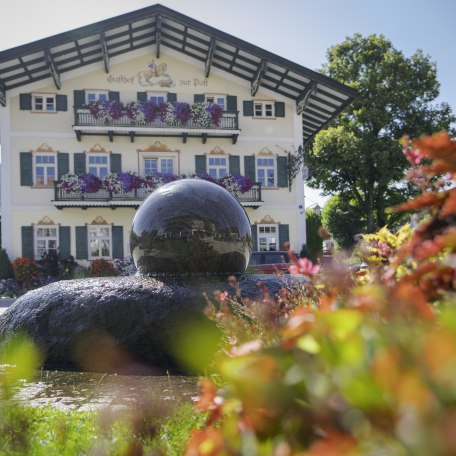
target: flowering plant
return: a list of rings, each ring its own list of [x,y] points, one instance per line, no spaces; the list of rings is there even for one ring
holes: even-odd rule
[[[15,259],[12,264],[13,269],[15,278],[19,283],[28,284],[30,285],[32,281],[36,278],[39,272],[39,267],[37,262],[32,258],[25,257],[21,257]]]
[[[79,181],[80,191],[83,193],[96,193],[101,187],[101,181],[96,175],[90,174],[84,174],[80,176],[79,177]]]
[[[142,124],[155,121],[158,117],[167,126],[186,125],[189,120],[193,119],[194,125],[207,128],[213,126],[219,126],[223,111],[220,105],[203,102],[198,102],[191,105],[185,102],[178,102],[174,103],[168,102],[157,104],[150,101],[142,102],[137,101],[131,102],[124,106],[123,104],[117,101],[108,101],[90,103],[89,109],[92,116],[97,119],[100,119],[106,122],[118,119],[124,115],[138,124]]]
[[[220,179],[216,182],[227,190],[236,197],[240,194],[244,193],[248,191],[252,188],[252,183],[251,179],[247,176],[233,175],[229,175]]]
[[[89,105],[90,112],[95,118],[100,119],[107,121],[115,119],[119,119],[122,115],[123,111],[123,106],[120,102],[116,101],[106,101],[100,102],[94,102]]]
[[[144,107],[140,102],[132,102],[128,104],[127,104],[125,108],[125,112],[128,117],[138,123],[144,123],[146,119],[146,117]]]
[[[82,193],[79,176],[78,176],[74,174],[65,174],[64,176],[63,174],[61,181],[58,185],[58,187],[66,191],[64,192],[71,193],[78,193],[78,194]]]

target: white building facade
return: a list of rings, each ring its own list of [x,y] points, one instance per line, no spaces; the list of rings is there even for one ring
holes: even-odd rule
[[[78,261],[123,258],[129,255],[130,227],[135,211],[150,191],[145,185],[118,191],[100,185],[107,177],[155,176],[165,181],[172,175],[198,175],[220,179],[228,175],[244,177],[249,186],[235,195],[245,209],[252,226],[253,250],[281,250],[286,240],[298,253],[306,242],[303,172],[293,172],[288,154],[307,142],[356,96],[352,89],[160,5],[154,6],[0,53],[0,134],[2,150],[1,184],[2,244],[11,259],[23,256],[39,259],[44,251],[57,249],[62,259],[72,256]],[[81,176],[96,187],[77,191],[67,190]]]

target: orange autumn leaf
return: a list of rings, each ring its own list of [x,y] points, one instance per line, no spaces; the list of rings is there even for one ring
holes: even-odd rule
[[[425,319],[433,319],[435,314],[434,310],[428,303],[424,294],[421,289],[409,282],[402,282],[397,285],[393,291],[391,301],[399,312],[404,315],[413,315]]]
[[[437,158],[450,159],[454,159],[456,151],[456,142],[452,140],[447,132],[440,132],[430,136],[426,136],[414,141],[413,144],[414,147],[420,150],[421,153],[428,157],[433,159]]]
[[[202,411],[207,411],[212,408],[214,404],[214,400],[217,395],[217,389],[214,383],[207,378],[203,378],[200,382],[200,390],[201,392],[198,399],[195,403],[195,408]]]
[[[327,434],[324,438],[316,440],[305,454],[307,456],[342,456],[349,455],[357,446],[356,440],[352,436],[334,432],[332,432]]]
[[[448,192],[448,195],[444,202],[439,214],[439,217],[442,218],[453,215],[456,215],[456,188],[455,188]]]
[[[421,195],[392,209],[395,212],[408,211],[422,209],[433,207],[441,207],[443,200],[442,195],[434,193],[428,192]]]

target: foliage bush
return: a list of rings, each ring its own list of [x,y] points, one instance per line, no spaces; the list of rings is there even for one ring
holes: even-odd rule
[[[102,258],[91,261],[89,269],[89,277],[106,277],[117,276],[117,272],[115,266],[111,261]]]
[[[320,234],[320,230],[322,226],[321,215],[316,213],[314,209],[306,209],[306,236],[307,240],[306,247],[306,253],[308,258],[314,262],[316,262],[322,257],[323,249],[323,240]]]
[[[282,291],[275,299],[266,293],[260,302],[239,302],[239,294],[233,296],[221,291],[209,300],[208,313],[224,333],[221,353],[213,368],[223,377],[203,378],[197,408],[209,414],[204,429],[194,431],[187,447],[186,455],[258,454],[311,455],[387,454],[393,456],[456,455],[456,442],[454,438],[456,384],[456,186],[446,187],[456,176],[456,143],[445,133],[415,141],[403,151],[408,159],[414,157],[413,179],[422,185],[423,194],[393,210],[400,211],[427,211],[428,217],[413,231],[407,226],[394,233],[385,228],[373,235],[365,236],[359,254],[369,263],[369,269],[351,273],[339,267],[326,273],[317,274],[309,262],[295,264],[301,273],[308,275],[308,281]]]
[[[3,280],[10,279],[14,277],[14,272],[12,267],[11,262],[7,254],[5,249],[0,249],[0,280]]]

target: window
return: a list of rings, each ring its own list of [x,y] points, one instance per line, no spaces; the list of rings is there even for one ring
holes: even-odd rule
[[[36,259],[41,259],[45,252],[56,251],[58,247],[58,230],[57,226],[47,226],[39,225],[35,227],[35,239],[34,254]]]
[[[263,187],[275,187],[275,158],[257,158],[256,166],[257,174],[257,182],[261,183]]]
[[[278,242],[277,236],[278,234],[278,225],[258,225],[258,247],[260,251],[276,251]]]
[[[41,112],[57,112],[56,103],[56,94],[32,94],[32,111]]]
[[[91,154],[87,156],[88,165],[87,168],[89,174],[93,174],[102,179],[109,173],[109,157],[106,155],[97,155]]]
[[[227,157],[213,156],[209,156],[207,160],[207,173],[212,177],[216,179],[221,178],[228,175],[228,161]]]
[[[259,102],[255,101],[254,104],[254,116],[257,117],[274,117],[274,102]]]
[[[89,259],[108,258],[112,258],[112,245],[111,226],[101,225],[93,225],[88,227],[89,253]]]
[[[52,186],[56,178],[56,155],[40,154],[35,154],[34,157],[35,166],[34,167],[34,185],[39,186]]]
[[[226,109],[226,96],[222,95],[206,95],[205,98],[206,102],[211,104],[215,104],[219,105],[222,109],[224,112]]]
[[[167,101],[167,95],[166,93],[148,92],[147,93],[147,99],[152,103],[158,105]]]
[[[155,157],[147,156],[143,158],[142,164],[143,168],[142,170],[142,175],[154,174],[158,173],[167,174],[175,174],[174,158],[170,157]]]
[[[99,101],[97,102],[109,101],[109,92],[107,91],[90,90],[86,90],[85,93],[86,100],[85,100],[87,105],[88,104]]]

